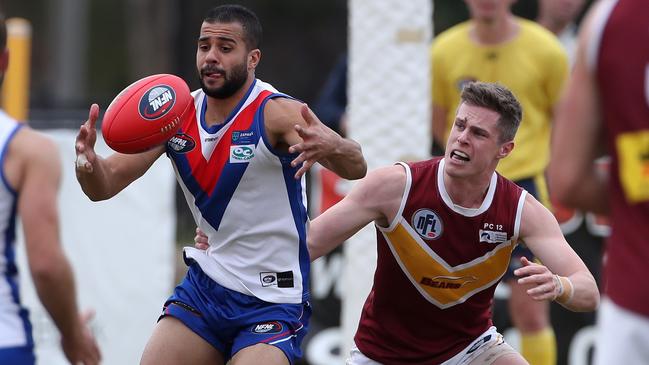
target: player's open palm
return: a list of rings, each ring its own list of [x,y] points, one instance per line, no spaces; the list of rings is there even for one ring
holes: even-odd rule
[[[90,173],[93,171],[93,166],[96,160],[96,156],[94,148],[97,136],[96,128],[96,124],[99,114],[99,106],[96,104],[92,104],[89,111],[88,120],[83,124],[81,126],[75,142],[76,158],[76,166],[78,170],[84,171]]]
[[[295,175],[296,179],[300,177],[315,163],[334,155],[342,137],[322,123],[306,104],[302,104],[301,114],[306,122],[306,126],[296,125],[295,129],[303,142],[292,145],[289,149],[289,153],[300,153],[292,162],[292,166],[296,166],[303,162],[302,166]]]
[[[515,270],[514,273],[519,278],[518,283],[527,287],[527,294],[537,301],[549,300],[551,301],[557,298],[560,292],[560,283],[558,283],[556,277],[546,266],[529,261],[526,257],[521,257],[522,267]]]

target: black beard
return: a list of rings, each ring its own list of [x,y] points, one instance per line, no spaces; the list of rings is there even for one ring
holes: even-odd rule
[[[240,90],[247,80],[248,76],[247,67],[245,63],[240,64],[242,65],[233,68],[230,73],[226,73],[220,70],[223,74],[224,82],[223,86],[216,88],[208,88],[203,81],[203,75],[207,72],[213,72],[216,70],[212,68],[205,68],[201,70],[199,77],[199,82],[205,94],[211,97],[219,99],[225,99],[230,97]]]

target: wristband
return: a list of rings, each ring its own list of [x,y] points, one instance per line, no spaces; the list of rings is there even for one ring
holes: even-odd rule
[[[558,284],[559,288],[559,292],[554,300],[564,304],[569,302],[572,298],[574,294],[574,287],[570,279],[566,277],[561,276],[554,274],[555,280]]]

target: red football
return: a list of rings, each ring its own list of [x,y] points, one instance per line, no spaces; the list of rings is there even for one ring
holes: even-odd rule
[[[183,117],[194,110],[193,98],[191,96],[188,85],[179,77],[169,74],[157,74],[138,80],[119,93],[111,103],[104,114],[102,125],[102,135],[109,147],[118,152],[130,154],[142,152],[164,143],[174,135],[180,127]]]

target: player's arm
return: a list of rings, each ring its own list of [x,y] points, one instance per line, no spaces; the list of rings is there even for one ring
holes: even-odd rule
[[[558,106],[553,133],[550,165],[548,170],[550,189],[553,195],[562,203],[568,206],[602,214],[608,211],[607,187],[608,183],[607,174],[596,168],[594,161],[601,155],[603,143],[603,130],[596,82],[592,71],[587,62],[587,45],[592,15],[587,18],[580,34],[575,64],[565,93]]]
[[[537,300],[555,300],[563,306],[572,311],[591,311],[596,309],[599,303],[599,293],[595,280],[587,267],[566,241],[555,218],[550,211],[529,194],[527,194],[523,208],[520,229],[520,237],[542,263],[537,265],[523,258],[523,266],[514,272],[519,278],[519,284],[529,285],[528,294]]]
[[[27,256],[32,278],[39,298],[44,307],[50,315],[61,334],[63,349],[71,363],[95,364],[99,362],[99,351],[94,339],[80,316],[77,308],[75,283],[72,270],[59,241],[59,223],[57,205],[57,196],[61,175],[61,170],[58,150],[52,141],[29,129],[23,129],[16,136],[11,145],[10,156],[22,158],[23,173],[18,184],[18,198],[17,209],[22,221],[25,239]]]
[[[388,226],[390,222],[398,212],[406,181],[406,175],[402,166],[395,165],[371,171],[365,178],[361,179],[343,199],[320,215],[311,222],[307,235],[307,239],[310,256],[312,260],[325,255],[344,242],[369,223],[374,222],[380,226]]]
[[[367,166],[359,144],[352,140],[344,138],[323,124],[307,106],[292,99],[278,98],[269,101],[264,109],[265,125],[274,147],[281,151],[286,147],[287,152],[300,154],[292,162],[293,167],[303,163],[303,164],[296,174],[296,178],[301,177],[316,161],[345,179],[359,179],[366,175]]]
[[[96,201],[108,199],[115,195],[146,172],[160,155],[164,153],[165,147],[160,146],[139,154],[127,154],[115,153],[107,158],[96,155],[94,148],[96,140],[96,121],[98,117],[99,109],[97,105],[93,104],[90,110],[88,120],[81,126],[75,142],[75,148],[77,156],[76,167],[76,177],[83,191],[91,200]]]

